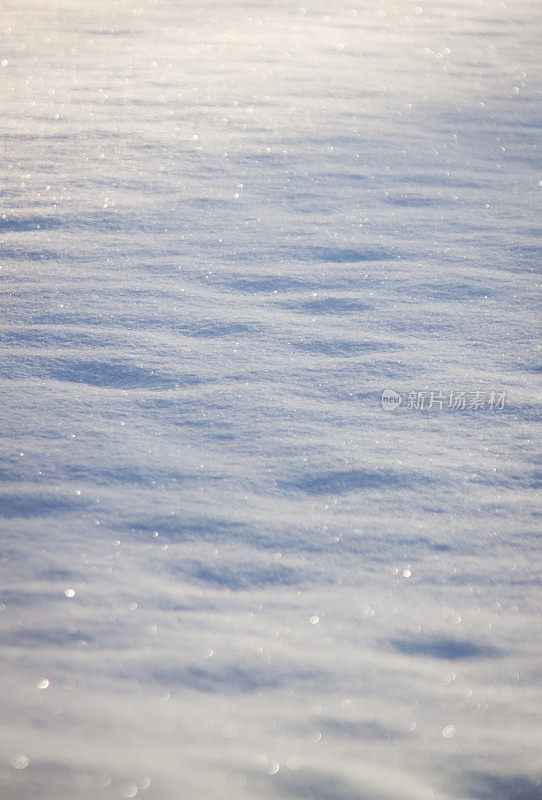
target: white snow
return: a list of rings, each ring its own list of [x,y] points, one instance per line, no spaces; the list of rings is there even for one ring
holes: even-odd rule
[[[107,800],[140,796],[149,800],[537,800],[542,797],[539,739],[541,662],[536,424],[540,414],[537,286],[540,222],[540,8],[536,3],[463,0],[345,2],[137,0],[4,0],[0,13],[0,132],[2,139],[0,386],[1,449],[0,466],[0,795],[7,800]],[[503,408],[408,408],[409,392],[507,394]],[[402,394],[395,412],[381,408],[383,389]]]

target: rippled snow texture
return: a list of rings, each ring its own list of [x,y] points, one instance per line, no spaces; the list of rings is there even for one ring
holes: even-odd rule
[[[540,261],[540,5],[534,2],[369,0],[344,2],[139,0],[4,0],[0,9],[1,255],[1,566],[0,795],[7,800],[105,800],[136,797],[165,800],[540,800],[540,635],[536,422],[540,415],[537,272]],[[506,392],[505,409],[381,409],[381,391]]]

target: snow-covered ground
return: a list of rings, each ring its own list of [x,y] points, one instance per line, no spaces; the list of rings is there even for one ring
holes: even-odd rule
[[[7,800],[106,800],[139,796],[154,800],[537,800],[542,797],[540,743],[539,505],[536,498],[536,420],[540,410],[536,278],[540,224],[540,6],[535,2],[383,0],[191,2],[187,0],[3,0],[0,10],[1,256],[1,396],[0,795]],[[398,410],[383,410],[380,395],[386,388],[402,395]]]

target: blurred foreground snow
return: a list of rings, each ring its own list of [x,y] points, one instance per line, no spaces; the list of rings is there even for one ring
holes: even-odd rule
[[[536,290],[539,221],[540,7],[530,2],[336,2],[108,2],[4,0],[1,10],[0,126],[3,145],[1,241],[1,568],[0,795],[9,800],[106,800],[139,796],[154,800],[294,800],[538,800],[542,797],[539,746],[540,695],[539,554],[535,424],[540,412]],[[505,408],[381,409],[384,389],[400,393],[506,392]]]

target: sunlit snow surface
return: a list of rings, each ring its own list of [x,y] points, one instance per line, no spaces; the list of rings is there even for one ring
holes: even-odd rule
[[[2,0],[0,62],[2,159],[1,260],[1,533],[0,796],[9,800],[102,800],[140,796],[149,800],[534,800],[542,797],[540,750],[539,506],[536,501],[537,335],[537,234],[540,228],[540,6],[535,2],[306,2],[191,2]],[[409,391],[477,392],[506,391],[504,409],[408,409]],[[404,403],[393,413],[380,407],[384,388],[402,393]]]

